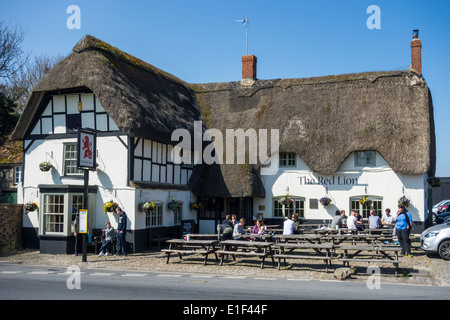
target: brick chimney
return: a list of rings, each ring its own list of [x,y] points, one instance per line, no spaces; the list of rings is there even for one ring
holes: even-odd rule
[[[413,30],[413,38],[411,41],[411,63],[410,70],[412,70],[416,72],[420,75],[422,75],[421,54],[421,41],[418,37],[419,33],[419,30]]]
[[[256,78],[256,73],[257,57],[253,55],[244,55],[246,56],[242,56],[242,79],[241,83],[245,85],[251,85],[255,82]]]

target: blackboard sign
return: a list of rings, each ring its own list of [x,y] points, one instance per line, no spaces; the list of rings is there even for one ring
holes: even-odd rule
[[[184,235],[194,233],[195,225],[195,220],[182,220],[181,223],[181,227],[182,235]]]

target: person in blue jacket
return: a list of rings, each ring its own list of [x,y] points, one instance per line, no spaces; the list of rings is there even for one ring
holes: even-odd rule
[[[402,249],[401,255],[408,255],[408,257],[412,257],[411,250],[410,233],[412,228],[412,224],[413,220],[411,214],[407,211],[405,207],[399,205],[399,209],[397,213],[396,221],[396,225],[395,225],[397,237]]]
[[[123,255],[123,256],[127,256],[126,249],[126,243],[127,221],[127,216],[125,212],[119,207],[116,207],[116,212],[118,215],[117,239],[116,250],[116,255],[120,255],[120,251],[122,251]]]

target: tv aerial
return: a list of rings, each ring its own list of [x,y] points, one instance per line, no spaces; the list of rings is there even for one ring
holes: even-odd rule
[[[246,55],[248,55],[248,34],[249,26],[249,22],[248,18],[244,15],[243,19],[241,20],[234,20],[237,22],[242,22],[242,24],[245,28],[246,26]]]

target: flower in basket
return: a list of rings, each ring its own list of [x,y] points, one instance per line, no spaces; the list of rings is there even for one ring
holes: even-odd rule
[[[290,195],[285,195],[287,196],[283,196],[280,200],[279,198],[279,204],[282,205],[288,206],[293,203],[293,200],[288,196]]]
[[[410,202],[410,200],[404,196],[403,196],[398,200],[398,204],[400,207],[404,207],[407,208],[409,206]]]
[[[323,197],[319,199],[319,200],[324,207],[328,206],[332,201],[330,198],[326,197]]]
[[[35,211],[38,207],[37,203],[33,202],[29,202],[24,205],[24,206],[27,212],[31,212]]]
[[[150,213],[154,211],[156,207],[155,204],[149,201],[145,202],[144,202],[142,206],[143,211],[147,213]]]
[[[429,184],[433,187],[437,187],[441,186],[441,182],[440,179],[441,178],[432,177],[428,178],[428,180]]]
[[[182,204],[183,204],[181,201],[175,200],[173,197],[170,202],[168,204],[168,208],[173,211],[175,212],[177,210],[182,208]]]
[[[50,162],[46,161],[45,161],[41,163],[40,163],[39,167],[41,171],[46,172],[50,170],[50,169],[54,167],[53,166]]]
[[[118,204],[112,200],[109,201],[103,204],[104,212],[106,215],[107,213],[108,212],[114,212],[115,210],[118,206]]]
[[[196,201],[190,204],[191,211],[192,210],[198,210],[203,208],[203,206],[201,202],[197,201]]]
[[[365,196],[364,196],[360,198],[359,203],[364,206],[370,206],[372,204],[372,200],[369,198]]]

